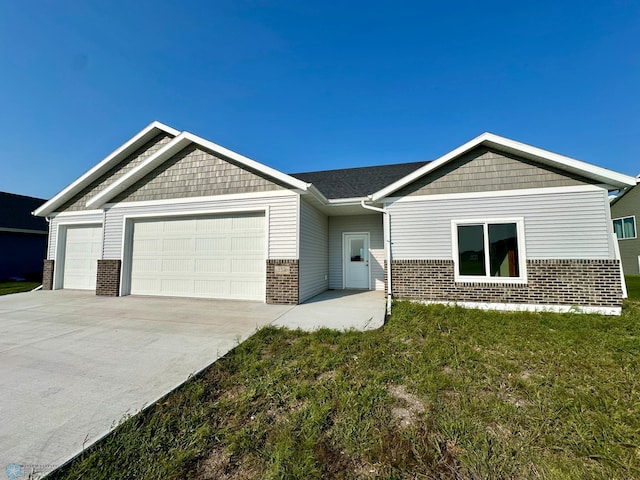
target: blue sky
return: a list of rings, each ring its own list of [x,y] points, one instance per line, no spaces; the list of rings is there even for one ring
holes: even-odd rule
[[[154,120],[191,132],[285,172],[293,172],[434,159],[487,130],[497,134],[632,175],[640,173],[640,1],[632,0],[504,2],[358,1],[128,1],[0,0],[0,139],[2,146],[0,190],[49,198]]]

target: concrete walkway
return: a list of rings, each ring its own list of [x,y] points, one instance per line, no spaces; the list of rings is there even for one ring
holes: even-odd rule
[[[323,327],[340,330],[346,330],[353,329],[362,331],[381,327],[384,323],[386,306],[384,291],[334,290],[329,290],[286,312],[275,321],[273,325],[308,331],[313,331]]]

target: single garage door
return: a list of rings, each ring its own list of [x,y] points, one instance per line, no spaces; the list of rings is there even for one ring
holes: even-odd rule
[[[133,294],[198,297],[265,301],[265,273],[266,245],[264,213],[243,213],[225,215],[136,220],[133,224],[133,234],[131,260],[131,279],[130,290]]]
[[[80,225],[66,227],[62,282],[61,287],[65,289],[74,289],[95,290],[96,286],[97,260],[101,258],[102,238],[102,227],[99,225]]]

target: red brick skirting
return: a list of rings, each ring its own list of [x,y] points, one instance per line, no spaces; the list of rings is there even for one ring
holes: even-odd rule
[[[297,305],[299,302],[299,260],[273,259],[268,259],[266,265],[266,304],[282,304]]]
[[[96,295],[105,296],[119,296],[121,260],[98,260],[97,268],[96,291]]]
[[[43,271],[42,290],[52,290],[53,288],[54,263],[54,260],[45,259],[43,266]]]
[[[393,293],[395,297],[416,300],[455,302],[519,303],[525,304],[618,307],[622,306],[622,294],[618,260],[527,260],[527,284],[507,284],[458,282],[454,282],[454,264],[452,260],[392,260],[392,281]]]

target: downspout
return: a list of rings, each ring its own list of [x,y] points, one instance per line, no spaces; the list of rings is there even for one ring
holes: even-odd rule
[[[365,200],[361,200],[361,206],[366,209],[381,213],[386,216],[386,220],[383,224],[385,229],[383,233],[386,246],[387,280],[387,294],[386,311],[387,315],[391,315],[392,297],[392,286],[391,263],[391,251],[390,228],[390,213],[385,209],[371,206],[365,204]]]

